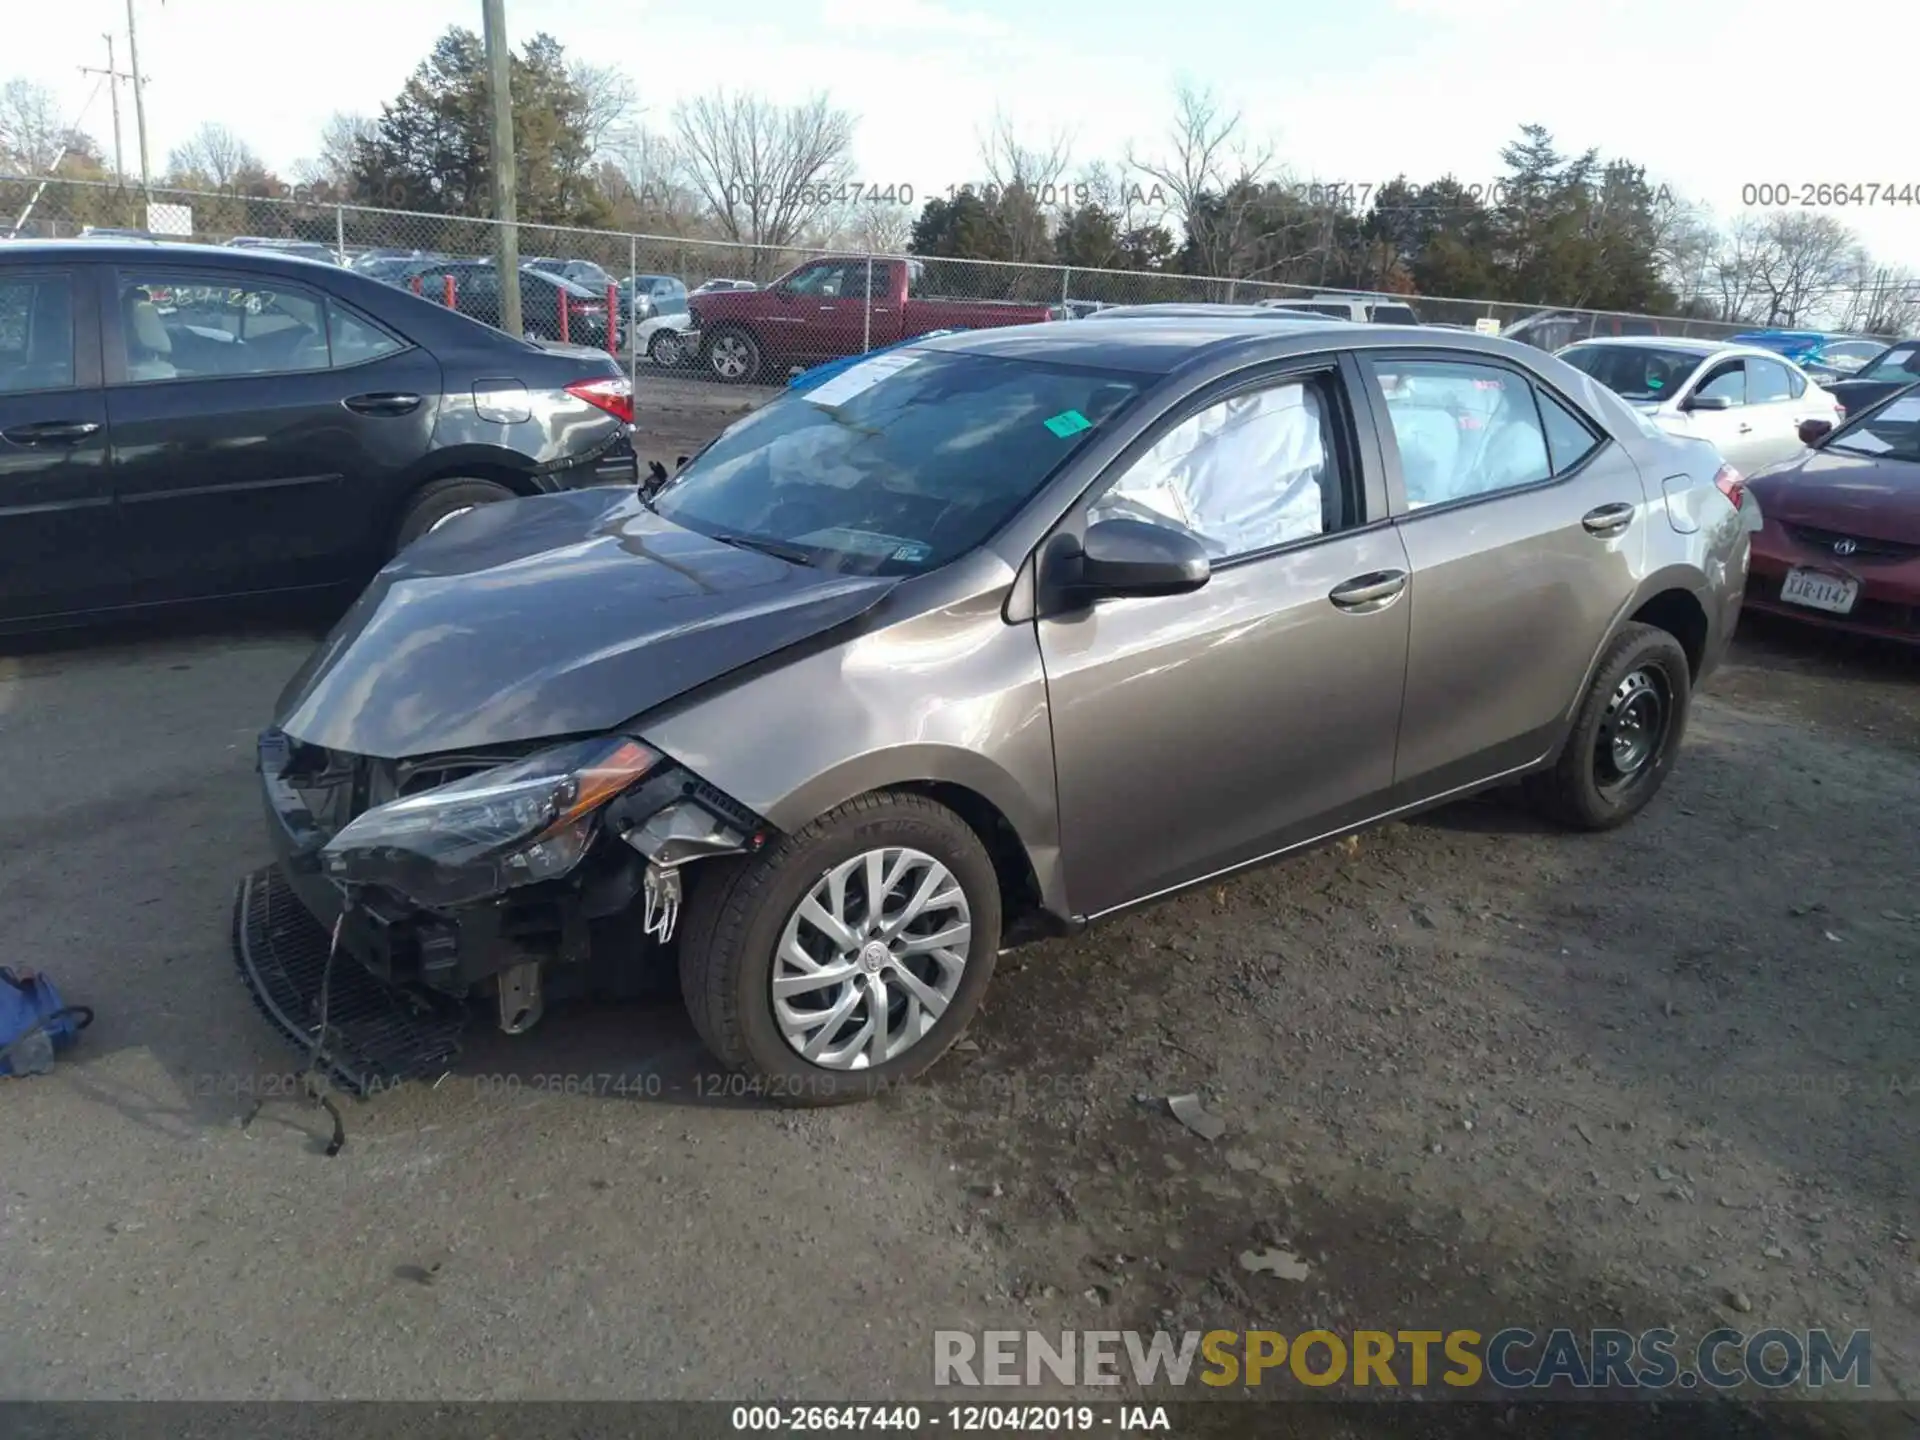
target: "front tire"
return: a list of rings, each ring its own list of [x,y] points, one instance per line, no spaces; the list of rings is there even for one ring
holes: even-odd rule
[[[1624,627],[1608,648],[1581,703],[1561,755],[1552,769],[1530,778],[1525,787],[1529,800],[1547,817],[1574,830],[1599,831],[1620,826],[1644,808],[1663,785],[1678,754],[1690,708],[1691,670],[1684,650],[1670,632],[1632,622]]]
[[[735,384],[749,383],[761,372],[764,359],[761,348],[752,334],[736,327],[728,327],[715,332],[703,345],[702,355],[710,375],[722,383]]]
[[[679,944],[682,994],[700,1038],[724,1065],[764,1081],[764,1093],[782,1103],[823,1106],[866,1098],[928,1070],[964,1032],[989,984],[1000,941],[1002,900],[993,864],[976,833],[955,813],[916,793],[884,791],[858,797],[753,857],[713,863],[697,875]]]

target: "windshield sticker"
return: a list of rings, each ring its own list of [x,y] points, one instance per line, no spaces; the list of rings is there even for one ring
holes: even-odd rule
[[[919,563],[924,561],[931,552],[929,546],[916,542],[899,545],[894,551],[892,557],[896,561],[908,563]]]
[[[797,543],[820,549],[877,558],[924,559],[929,550],[926,546],[903,537],[841,527],[835,527],[815,531],[795,538]],[[915,550],[913,556],[900,553]]]
[[[1065,438],[1085,430],[1092,428],[1092,423],[1079,410],[1069,409],[1051,417],[1043,422],[1048,429],[1058,437]]]
[[[835,408],[858,396],[888,377],[917,363],[919,357],[913,354],[894,352],[881,354],[861,361],[802,394],[807,401],[824,408]]]

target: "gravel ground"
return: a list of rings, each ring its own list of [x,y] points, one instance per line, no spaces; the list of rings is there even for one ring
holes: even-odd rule
[[[267,856],[250,773],[250,740],[316,631],[216,622],[31,643],[0,655],[0,929],[8,965],[44,967],[100,1019],[55,1075],[9,1087],[0,1148],[0,1395],[17,1398],[888,1397],[930,1396],[933,1329],[1591,1325],[1872,1328],[1877,1393],[1920,1399],[1920,1048],[1914,1045],[1919,929],[1920,669],[1913,657],[1760,625],[1698,703],[1685,755],[1662,798],[1625,831],[1593,838],[1549,833],[1497,798],[1391,826],[1006,960],[969,1041],[924,1081],[862,1108],[795,1115],[714,1096],[698,1041],[672,1005],[560,1008],[518,1041],[483,1032],[451,1077],[347,1109],[348,1149],[327,1160],[317,1111],[243,1095],[295,1068],[234,977],[225,939],[233,882]],[[642,388],[643,454],[672,461],[753,393],[654,379]],[[1171,1118],[1164,1097],[1195,1091],[1227,1129],[1208,1141]],[[1245,1272],[1235,1257],[1274,1245],[1307,1260],[1302,1281]],[[623,1076],[622,1094],[533,1094],[539,1076]]]

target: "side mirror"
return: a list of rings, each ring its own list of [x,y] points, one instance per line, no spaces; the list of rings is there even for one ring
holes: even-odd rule
[[[1709,396],[1696,394],[1687,398],[1680,407],[1684,411],[1725,411],[1732,408],[1732,400],[1724,396]]]
[[[1096,522],[1087,529],[1067,587],[1079,599],[1161,596],[1189,593],[1204,586],[1210,578],[1210,562],[1197,539],[1171,528],[1131,518],[1115,518]]]
[[[1802,444],[1811,448],[1821,444],[1832,432],[1834,427],[1831,421],[1815,418],[1810,418],[1800,422],[1798,426],[1798,436]]]

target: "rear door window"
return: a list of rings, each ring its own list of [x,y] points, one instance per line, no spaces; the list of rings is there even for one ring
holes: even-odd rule
[[[1747,399],[1749,404],[1775,403],[1789,399],[1793,393],[1790,373],[1785,366],[1777,362],[1756,358],[1747,360]]]
[[[183,378],[234,377],[326,369],[330,363],[324,300],[315,292],[270,281],[206,274],[153,275],[135,270],[122,273],[119,294],[121,332],[127,378],[136,382]]]
[[[1530,385],[1520,375],[1497,366],[1473,362],[1393,359],[1369,362],[1384,397],[1399,455],[1408,508],[1414,510],[1539,483],[1551,478],[1554,470],[1541,417]]]
[[[0,274],[0,395],[70,388],[75,384],[74,281],[70,273],[24,274]]]

